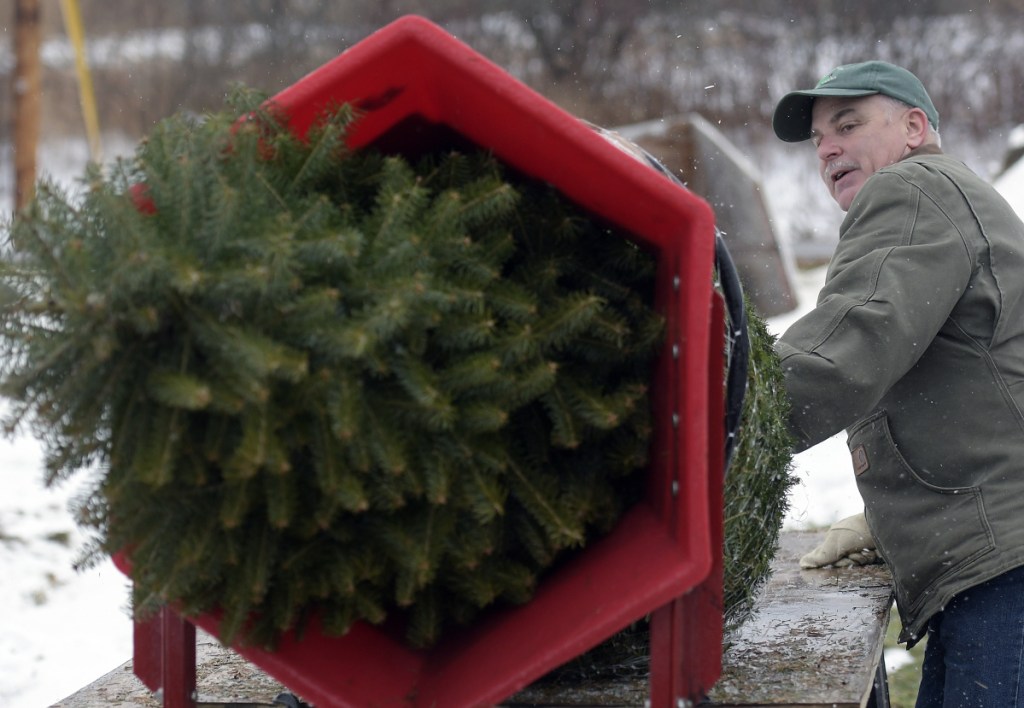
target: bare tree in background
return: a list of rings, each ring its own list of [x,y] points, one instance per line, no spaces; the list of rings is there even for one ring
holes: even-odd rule
[[[39,52],[41,39],[41,0],[16,0],[14,17],[15,33],[15,64],[11,92],[13,96],[13,130],[15,182],[14,209],[19,210],[33,198],[36,175],[36,153],[40,135],[41,73]]]
[[[466,0],[251,0],[244,2],[181,1],[170,3],[140,3],[129,0],[82,0],[87,40],[151,49],[113,62],[111,51],[92,68],[104,128],[137,138],[148,132],[156,121],[182,109],[199,113],[220,107],[231,84],[242,83],[273,94],[403,14],[425,15],[568,111],[608,126],[694,111],[726,127],[763,124],[781,90],[813,81],[834,64],[875,55],[902,63],[919,73],[943,104],[950,123],[980,132],[995,119],[1008,124],[1021,114],[1024,70],[1016,60],[1018,0],[916,0],[911,3],[873,0],[851,3],[840,0],[760,0],[755,4],[738,0]],[[79,129],[75,111],[66,109],[77,97],[73,72],[59,60],[45,67],[42,130],[48,134],[67,134]],[[956,47],[961,26],[988,38],[951,59],[934,47]],[[44,38],[63,40],[59,18],[43,16]],[[14,3],[32,0],[0,0],[0,16],[13,13]]]
[[[536,0],[465,2],[450,0],[444,6],[442,21],[492,15],[503,15],[516,23],[519,34],[527,38],[532,57],[541,70],[522,78],[546,95],[578,114],[601,123],[624,119],[626,106],[609,104],[604,92],[608,85],[609,70],[621,61],[625,53],[635,50],[644,43],[643,20],[662,11],[685,13],[692,1],[651,0],[642,3],[634,0]],[[502,54],[499,47],[487,47],[485,54]],[[473,45],[482,33],[465,37]],[[646,112],[644,108],[633,105],[630,109]]]

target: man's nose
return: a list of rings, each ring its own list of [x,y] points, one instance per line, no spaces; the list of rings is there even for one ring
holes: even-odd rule
[[[823,136],[820,140],[816,148],[818,158],[824,161],[831,159],[837,156],[841,151],[839,144],[834,138],[827,136]]]

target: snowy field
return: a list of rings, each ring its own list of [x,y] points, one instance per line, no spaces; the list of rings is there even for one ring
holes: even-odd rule
[[[80,573],[73,568],[82,540],[67,508],[76,491],[75,484],[47,490],[42,484],[40,450],[34,439],[22,434],[10,440],[0,439],[0,631],[0,705],[33,708],[47,707],[131,658],[131,624],[127,610],[128,590],[126,580],[109,562]],[[795,466],[800,482],[792,492],[786,527],[795,529],[825,525],[862,509],[842,434],[796,457]],[[772,320],[769,324],[778,334],[813,303],[824,276],[823,268],[796,273],[800,305],[797,311]],[[84,158],[79,146],[69,151],[43,152],[41,164],[62,168],[70,175],[80,174]],[[1001,186],[1012,200],[1024,201],[1024,166],[1017,177],[1009,173]],[[11,200],[0,179],[0,198],[6,210]],[[0,169],[11,169],[1,158]]]

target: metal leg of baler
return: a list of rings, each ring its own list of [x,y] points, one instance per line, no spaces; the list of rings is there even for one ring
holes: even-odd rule
[[[137,677],[152,691],[161,697],[163,708],[196,708],[196,631],[194,626],[166,607],[155,616],[147,620],[135,623],[133,637],[133,670]]]
[[[722,624],[721,595],[717,592],[716,581],[712,578],[673,602],[664,606],[652,614],[650,625],[650,708],[678,708],[695,705],[705,699],[721,672]]]
[[[725,403],[721,393],[722,379],[718,374],[708,375],[708,481],[709,539],[712,562],[708,576],[697,586],[653,613],[650,622],[650,682],[649,705],[653,708],[687,708],[703,701],[721,674],[724,621],[724,565],[723,554],[724,532],[724,503],[725,431],[722,423],[725,419]],[[724,371],[723,349],[725,312],[723,299],[716,295],[712,300],[709,372]]]

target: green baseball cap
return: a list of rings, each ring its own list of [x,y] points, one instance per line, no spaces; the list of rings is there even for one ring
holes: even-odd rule
[[[821,79],[813,89],[790,92],[779,101],[773,116],[773,127],[776,134],[782,141],[797,142],[810,138],[812,104],[817,97],[854,97],[881,94],[889,96],[924,111],[933,129],[937,130],[939,125],[938,113],[921,81],[913,74],[904,68],[882,61],[870,61],[838,66]]]

